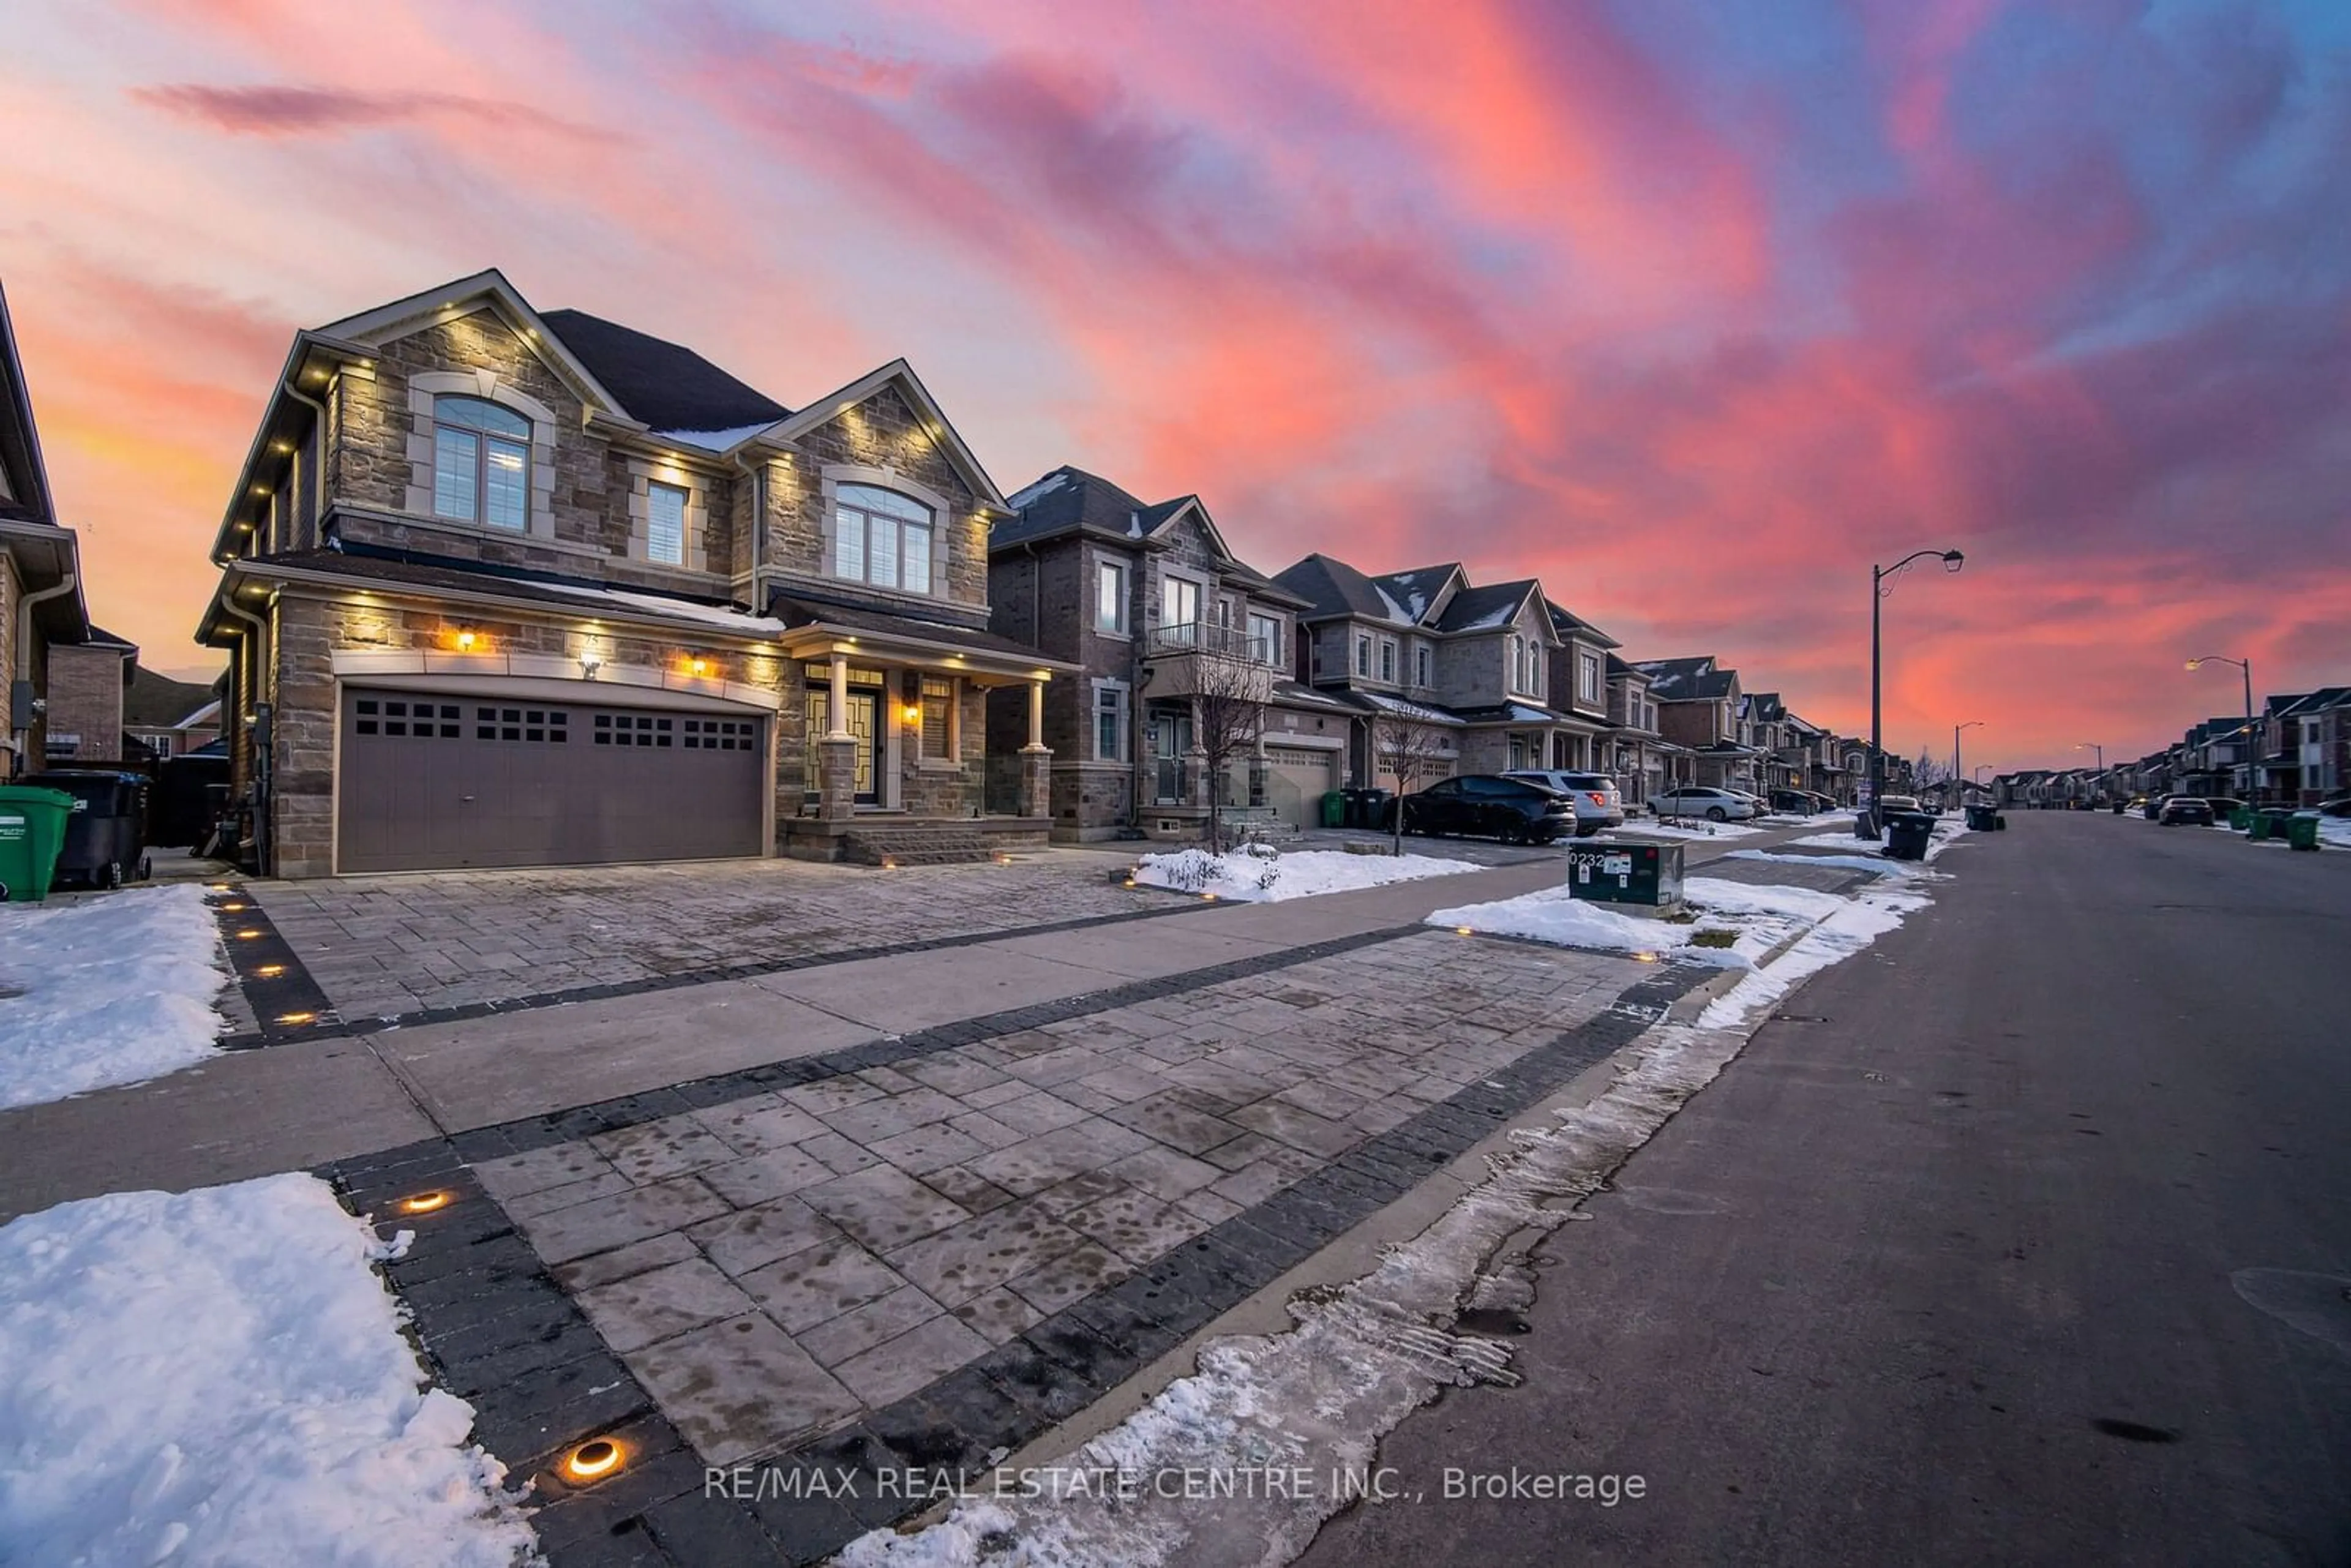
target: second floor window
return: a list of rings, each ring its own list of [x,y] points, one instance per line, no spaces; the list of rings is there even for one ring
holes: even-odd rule
[[[528,527],[530,423],[522,414],[484,399],[444,394],[434,399],[433,436],[434,458],[434,508],[438,517],[523,533]]]
[[[1383,640],[1380,644],[1380,680],[1392,684],[1396,680],[1397,645],[1393,640]]]
[[[1250,645],[1249,655],[1257,662],[1276,666],[1281,663],[1280,624],[1276,618],[1251,613],[1248,618],[1248,629]]]
[[[1126,631],[1127,599],[1125,567],[1118,563],[1105,561],[1097,563],[1095,623],[1097,631],[1123,634]]]
[[[684,562],[684,528],[688,492],[683,486],[653,481],[648,485],[647,555],[652,561],[682,566]]]
[[[1195,641],[1202,617],[1203,592],[1201,583],[1172,576],[1163,578],[1162,633],[1170,637]]]
[[[1583,653],[1579,655],[1581,698],[1587,703],[1597,702],[1600,695],[1600,662],[1596,654]]]
[[[1416,684],[1423,688],[1433,685],[1432,673],[1432,649],[1424,643],[1416,646]]]
[[[930,508],[911,497],[871,485],[847,484],[840,486],[835,497],[833,575],[884,588],[919,593],[931,592],[933,517]]]
[[[1372,639],[1367,635],[1359,635],[1356,640],[1355,650],[1355,670],[1358,676],[1369,677],[1371,674]]]

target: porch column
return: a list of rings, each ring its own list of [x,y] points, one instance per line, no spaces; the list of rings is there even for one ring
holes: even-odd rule
[[[829,731],[818,741],[818,816],[825,821],[847,821],[854,815],[856,739],[846,727],[848,706],[845,656],[836,651],[830,659]]]
[[[1028,741],[1019,753],[1021,765],[1019,807],[1022,817],[1042,820],[1050,816],[1050,751],[1043,742],[1044,679],[1035,679],[1029,682]]]

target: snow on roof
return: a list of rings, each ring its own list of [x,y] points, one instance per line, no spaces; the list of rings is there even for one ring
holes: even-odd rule
[[[1055,470],[1008,497],[1008,507],[1016,511],[1022,509],[1035,500],[1059,488],[1069,482],[1071,476],[1068,468]]]
[[[1374,691],[1358,691],[1352,695],[1384,711],[1423,722],[1458,727],[1464,722],[1457,716],[1444,710]]]
[[[725,453],[772,427],[774,421],[719,430],[667,430],[652,432],[653,438],[715,453]]]
[[[1558,716],[1546,709],[1516,703],[1507,704],[1511,720],[1519,722],[1540,723],[1556,722]]]
[[[615,608],[662,614],[696,622],[744,634],[775,636],[788,630],[782,621],[716,605],[710,605],[651,594],[536,580],[529,586],[611,603]]]

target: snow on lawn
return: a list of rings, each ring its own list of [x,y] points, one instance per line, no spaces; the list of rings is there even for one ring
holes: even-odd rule
[[[1282,852],[1238,851],[1220,855],[1192,848],[1174,853],[1144,855],[1137,863],[1136,881],[1142,884],[1243,901],[1277,901],[1355,890],[1482,869],[1472,862],[1418,855],[1354,854],[1327,850]]]
[[[2351,817],[2321,817],[2319,824],[2319,835],[2322,845],[2333,848],[2351,850]]]
[[[168,1073],[216,1054],[212,1040],[226,1028],[214,1004],[228,977],[214,918],[200,886],[192,883],[133,889],[69,903],[0,905],[0,1109],[48,1101]]]
[[[1730,967],[1749,967],[1782,943],[1842,908],[1847,901],[1834,894],[1799,887],[1761,885],[1695,877],[1684,883],[1685,900],[1695,919],[1687,923],[1626,914],[1603,904],[1576,900],[1563,885],[1506,900],[1438,911],[1427,917],[1426,924],[1581,948],[1615,951]],[[1736,939],[1727,946],[1698,944],[1700,933],[1731,934]]]
[[[1682,818],[1670,822],[1647,819],[1630,821],[1617,832],[1667,839],[1740,838],[1768,831],[1750,822],[1713,822],[1701,819]]]
[[[472,1407],[425,1383],[392,1299],[369,1265],[385,1248],[315,1178],[298,1173],[180,1194],[132,1191],[65,1204],[0,1226],[0,1537],[11,1562],[47,1564],[381,1564],[385,1568],[503,1568],[537,1551],[531,1531],[498,1488],[504,1469],[466,1439]]]

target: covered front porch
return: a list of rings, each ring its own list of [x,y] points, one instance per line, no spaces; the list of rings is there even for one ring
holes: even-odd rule
[[[794,858],[891,865],[978,859],[1048,841],[1050,751],[1043,742],[1043,701],[1047,682],[1071,667],[985,632],[904,618],[778,601],[778,612],[799,622],[779,640],[800,676],[786,684],[800,712],[799,734],[779,746],[778,851]],[[987,756],[988,696],[1009,687],[1025,691],[1025,742],[1009,766]]]

